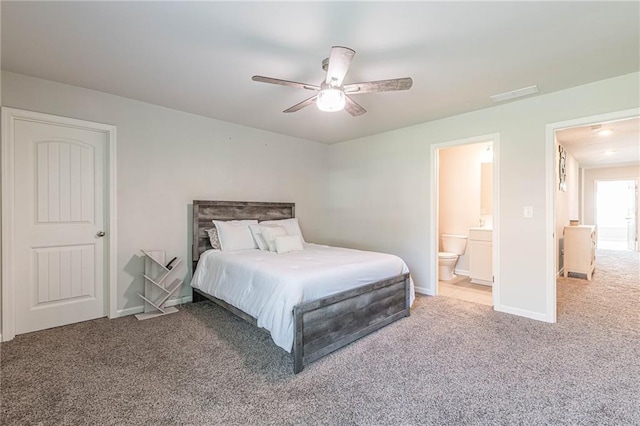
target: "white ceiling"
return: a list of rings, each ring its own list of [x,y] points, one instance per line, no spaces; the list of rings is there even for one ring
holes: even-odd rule
[[[2,2],[2,69],[97,90],[239,124],[325,143],[334,143],[491,106],[490,95],[537,84],[541,94],[638,71],[640,60],[639,2],[166,2]],[[288,115],[281,111],[309,97],[308,91],[250,81],[253,74],[316,84],[325,78],[320,64],[334,45],[348,46],[357,52],[344,83],[410,76],[415,82],[409,91],[358,95],[353,97],[370,112],[360,117],[352,117],[345,112],[321,113],[314,105]]]
[[[556,139],[576,160],[582,168],[592,168],[632,164],[640,164],[640,117],[635,118],[565,129],[556,132]],[[606,136],[600,135],[598,130],[612,130],[611,134]]]

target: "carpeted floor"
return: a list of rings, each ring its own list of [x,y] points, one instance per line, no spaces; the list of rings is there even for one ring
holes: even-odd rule
[[[292,375],[292,358],[274,345],[267,335],[208,302],[183,306],[177,314],[140,322],[131,317],[114,320],[102,319],[15,337],[13,341],[0,345],[1,424],[171,425],[176,424],[347,424],[380,425],[392,424],[475,425],[640,425],[640,259],[638,254],[600,251],[593,282],[575,278],[558,279],[558,324],[548,324],[493,311],[490,307],[443,297],[419,297],[410,316],[308,366],[300,375]]]

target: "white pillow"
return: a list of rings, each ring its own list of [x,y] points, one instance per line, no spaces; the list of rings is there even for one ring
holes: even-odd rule
[[[289,218],[291,219],[274,220],[264,221],[260,222],[260,225],[275,225],[284,227],[289,235],[299,235],[303,243],[304,240],[297,218]]]
[[[300,235],[287,235],[285,236],[277,236],[275,239],[275,243],[276,249],[278,254],[288,253],[294,251],[299,251],[304,249],[302,243]]]
[[[260,227],[260,225],[256,224],[251,224],[253,225],[249,225],[249,228],[255,241],[257,245],[260,250],[264,251],[269,249],[268,245],[265,240],[262,234]]]
[[[267,225],[266,226],[260,225],[262,235],[269,248],[269,251],[273,252],[277,251],[276,247],[275,242],[276,237],[280,236],[284,236],[288,235],[286,230],[283,226]]]
[[[216,250],[220,250],[220,242],[219,240],[217,228],[214,226],[213,228],[209,228],[205,229],[209,237],[210,245],[211,243],[212,248]]]
[[[218,235],[222,252],[223,251],[232,251],[254,249],[257,247],[248,225],[257,224],[257,220],[244,220],[224,221],[212,220],[218,231]]]

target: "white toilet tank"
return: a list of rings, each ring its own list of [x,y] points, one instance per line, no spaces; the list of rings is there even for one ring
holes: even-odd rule
[[[467,244],[467,235],[442,234],[441,237],[442,243],[442,247],[444,252],[453,253],[458,255],[462,255],[465,253]]]

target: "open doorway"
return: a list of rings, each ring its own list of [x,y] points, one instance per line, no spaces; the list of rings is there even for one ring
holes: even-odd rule
[[[431,221],[432,237],[432,294],[439,295],[496,307],[498,283],[497,275],[498,265],[498,240],[497,235],[499,206],[498,185],[498,135],[487,135],[475,138],[453,141],[432,146],[433,183],[432,194],[432,217]]]
[[[637,251],[637,239],[636,224],[638,200],[638,180],[596,180],[596,209],[597,249]]]
[[[547,125],[546,149],[547,171],[547,242],[546,282],[547,292],[545,321],[555,322],[557,314],[557,277],[565,268],[563,262],[567,260],[566,243],[562,241],[568,228],[573,232],[578,228],[588,228],[586,242],[580,245],[584,249],[572,251],[581,253],[578,258],[586,258],[586,272],[572,271],[586,275],[586,280],[594,269],[598,274],[598,256],[592,248],[596,243],[598,234],[596,201],[597,181],[640,181],[640,152],[636,146],[640,136],[640,119],[637,108],[562,122]],[[625,246],[637,250],[638,216],[637,197],[634,192],[632,215],[626,214],[624,220],[625,226]],[[605,236],[611,240],[612,234],[605,231]],[[620,233],[620,227],[617,223],[615,227]]]

